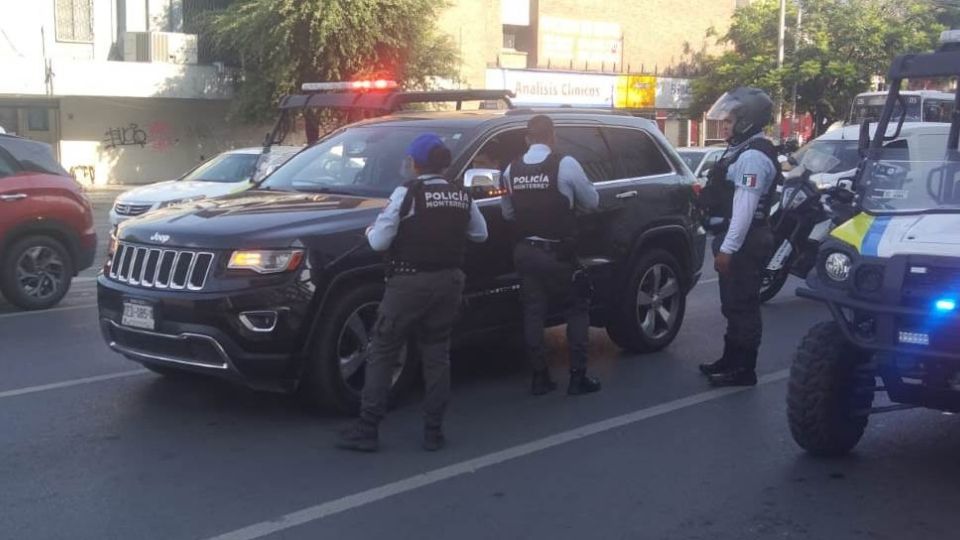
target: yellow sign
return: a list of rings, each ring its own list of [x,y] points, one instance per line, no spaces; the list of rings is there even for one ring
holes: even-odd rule
[[[639,75],[623,75],[617,77],[615,92],[615,108],[622,108],[637,109],[644,108],[654,108],[656,104],[656,99],[657,77],[653,76]]]

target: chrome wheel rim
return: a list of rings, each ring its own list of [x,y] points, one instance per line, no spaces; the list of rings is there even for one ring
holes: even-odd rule
[[[16,265],[16,279],[21,289],[28,297],[38,300],[45,300],[55,296],[62,290],[66,273],[64,261],[57,252],[47,246],[34,246],[25,250],[18,259]]]
[[[359,306],[346,318],[338,336],[336,352],[339,362],[340,373],[343,383],[351,390],[358,393],[362,390],[365,378],[365,371],[373,329],[377,319],[379,302],[368,302]],[[405,345],[400,352],[392,373],[391,386],[396,384],[407,362],[407,346]]]
[[[653,265],[644,273],[639,282],[635,301],[638,327],[645,337],[652,340],[659,340],[670,334],[674,328],[678,319],[680,304],[682,298],[678,277],[671,267],[661,262]]]

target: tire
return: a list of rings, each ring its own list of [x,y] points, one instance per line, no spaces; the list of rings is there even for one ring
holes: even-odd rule
[[[679,264],[674,256],[665,250],[653,249],[638,257],[630,270],[624,292],[617,301],[606,329],[611,340],[622,349],[633,352],[654,352],[662,349],[672,342],[681,328],[685,312],[686,298],[680,279],[681,273]]]
[[[359,410],[361,392],[364,380],[363,375],[365,354],[373,326],[376,320],[377,310],[384,293],[384,285],[380,283],[369,283],[353,287],[342,292],[331,301],[329,309],[324,310],[322,326],[307,359],[308,364],[298,389],[301,399],[310,406],[327,409],[354,416]],[[419,379],[419,364],[412,342],[401,354],[402,360],[394,374],[390,395],[391,403],[395,402],[401,395]]]
[[[63,244],[54,238],[37,235],[21,239],[12,244],[0,262],[0,290],[8,301],[24,310],[38,310],[47,309],[58,304],[69,290],[73,274],[73,262],[69,252]]]
[[[787,400],[787,408],[790,431],[797,444],[815,456],[842,456],[851,451],[861,439],[867,424],[867,410],[872,406],[875,381],[874,373],[864,354],[847,342],[838,324],[832,321],[817,324],[806,335],[796,353],[790,373]]]
[[[760,299],[761,303],[765,303],[774,298],[782,289],[789,277],[789,272],[788,268],[784,267],[771,275],[767,273],[767,270],[763,270],[762,273],[767,275],[762,275],[761,280]]]

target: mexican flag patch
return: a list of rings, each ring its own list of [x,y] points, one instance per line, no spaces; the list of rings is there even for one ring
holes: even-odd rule
[[[743,174],[740,183],[741,186],[751,188],[757,188],[757,174]]]

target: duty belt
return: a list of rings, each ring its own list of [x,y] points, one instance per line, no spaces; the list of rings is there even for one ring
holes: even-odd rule
[[[453,267],[443,265],[423,264],[414,264],[406,261],[398,260],[391,260],[388,264],[386,271],[387,277],[398,275],[412,275],[421,272],[433,272],[452,269]]]

